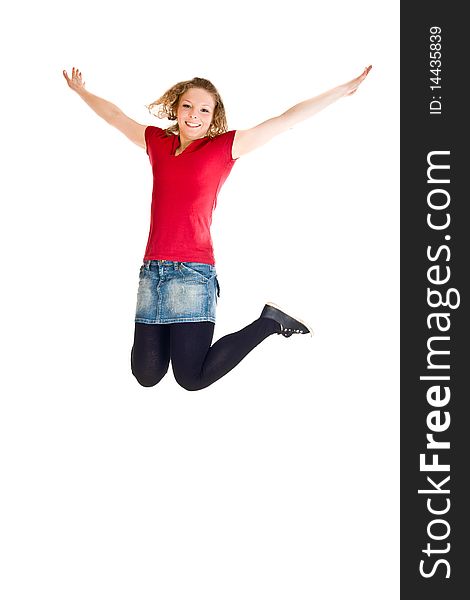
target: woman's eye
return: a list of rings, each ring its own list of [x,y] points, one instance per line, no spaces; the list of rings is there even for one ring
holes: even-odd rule
[[[182,106],[183,108],[187,109],[191,108],[191,105],[187,103],[183,103]],[[204,108],[200,110],[202,111],[201,112],[209,113],[210,112],[209,109],[205,108]]]

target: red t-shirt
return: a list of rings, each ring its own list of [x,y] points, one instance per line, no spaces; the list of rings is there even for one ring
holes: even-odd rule
[[[181,262],[199,262],[209,264],[215,264],[210,228],[212,220],[212,212],[216,205],[218,192],[227,178],[235,162],[231,153],[235,131],[231,131],[212,138],[206,137],[192,141],[180,155],[175,156],[175,151],[179,145],[179,137],[173,134],[168,136],[163,129],[153,126],[146,126],[145,133],[147,151],[153,171],[153,185],[150,230],[144,260],[169,260]]]

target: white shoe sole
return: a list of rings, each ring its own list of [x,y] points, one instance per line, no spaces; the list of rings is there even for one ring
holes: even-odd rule
[[[307,328],[310,334],[310,337],[313,337],[313,329],[304,321],[292,315],[279,306],[272,302],[266,302],[266,305],[268,305],[279,310],[284,313],[288,315],[299,322]]]

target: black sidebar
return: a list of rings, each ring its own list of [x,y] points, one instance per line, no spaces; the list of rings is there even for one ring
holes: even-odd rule
[[[464,3],[430,1],[421,3],[401,3],[401,315],[401,599],[406,600],[454,600],[470,597],[470,539],[468,534],[470,517],[470,423],[468,406],[470,402],[467,379],[470,374],[469,282],[470,272],[470,200],[467,180],[470,176],[469,128],[469,25],[463,14]]]

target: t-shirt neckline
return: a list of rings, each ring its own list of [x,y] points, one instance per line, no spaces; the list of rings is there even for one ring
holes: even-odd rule
[[[176,157],[176,158],[186,153],[186,152],[190,147],[194,145],[195,142],[206,140],[209,136],[205,136],[192,141],[181,153],[177,154],[176,155],[176,150],[180,147],[181,143],[180,137],[179,134],[174,136],[176,139],[176,143],[175,141],[173,142],[172,153],[171,152],[172,157]]]

